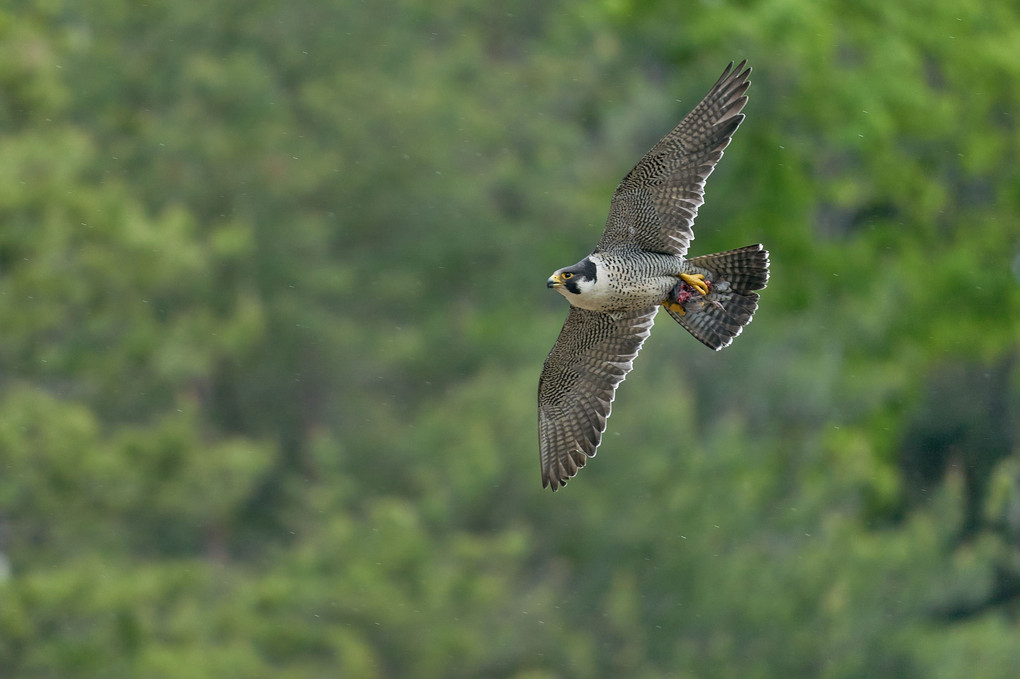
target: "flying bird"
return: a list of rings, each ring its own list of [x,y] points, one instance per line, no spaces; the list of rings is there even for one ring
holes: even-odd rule
[[[558,490],[595,454],[606,426],[616,388],[632,368],[633,361],[651,329],[659,306],[696,338],[715,351],[729,345],[751,320],[769,276],[769,255],[761,244],[687,259],[685,255],[694,236],[692,226],[704,198],[704,186],[742,120],[751,69],[743,61],[734,68],[732,61],[702,101],[671,131],[657,143],[623,179],[613,195],[606,226],[594,250],[578,263],[555,271],[546,283],[569,300],[570,308],[562,329],[543,366],[538,389],[538,427],[543,486]]]

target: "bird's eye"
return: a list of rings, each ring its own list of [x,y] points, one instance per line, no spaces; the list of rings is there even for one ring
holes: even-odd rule
[[[564,272],[564,273],[560,275],[563,280],[567,280],[573,277],[574,274],[570,272]]]

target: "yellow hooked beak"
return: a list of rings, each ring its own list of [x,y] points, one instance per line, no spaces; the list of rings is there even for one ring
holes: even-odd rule
[[[547,281],[547,288],[558,288],[564,285],[561,275],[557,273],[549,277]]]

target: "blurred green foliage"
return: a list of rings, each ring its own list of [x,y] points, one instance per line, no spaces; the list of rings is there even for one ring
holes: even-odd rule
[[[0,8],[0,677],[518,677],[1012,677],[1020,670],[1020,174],[1020,12],[1009,3],[764,0],[743,2],[424,2],[32,0]],[[622,391],[599,458],[556,496],[540,490],[534,404],[538,371],[567,310],[542,284],[549,271],[580,258],[597,239],[613,187],[631,165],[702,96],[729,59],[747,58],[755,69],[745,122],[708,185],[694,255],[761,241],[772,251],[773,277],[755,321],[730,349],[713,355],[672,324],[660,322]]]

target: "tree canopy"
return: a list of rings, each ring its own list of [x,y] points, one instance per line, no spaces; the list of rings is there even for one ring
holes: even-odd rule
[[[755,2],[435,2],[15,0],[0,10],[0,677],[26,678],[413,677],[639,677],[1014,678],[1020,665],[1020,173],[1020,10],[1008,3],[759,0]],[[725,352],[711,353],[663,316],[622,388],[599,457],[558,494],[540,488],[534,399],[539,369],[567,311],[544,278],[587,253],[598,238],[614,185],[644,152],[697,102],[731,59],[753,65],[746,119],[708,183],[692,255],[761,242],[771,251],[772,277],[754,321]]]

